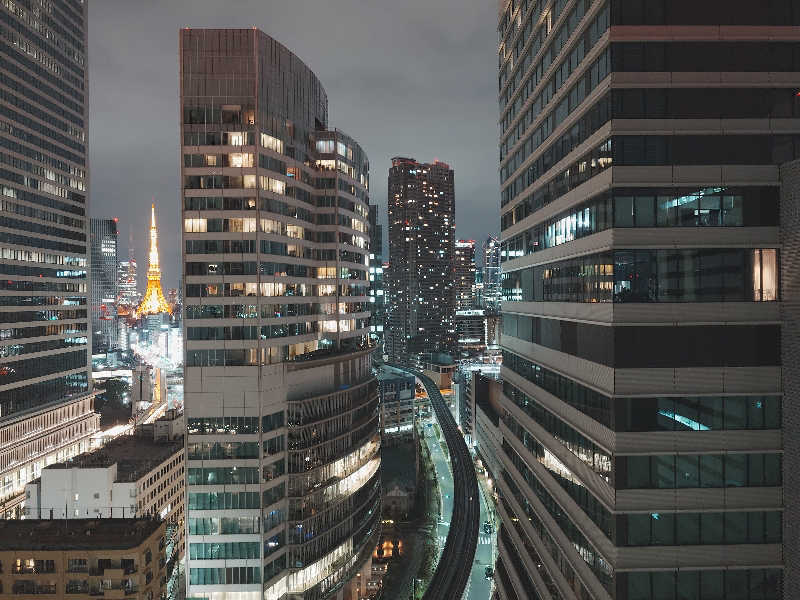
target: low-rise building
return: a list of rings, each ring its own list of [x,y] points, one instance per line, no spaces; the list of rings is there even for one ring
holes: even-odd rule
[[[168,535],[183,551],[184,489],[184,446],[182,437],[171,439],[155,438],[151,430],[139,428],[134,435],[124,435],[114,439],[95,451],[79,455],[67,461],[51,465],[42,470],[40,477],[26,485],[24,511],[26,518],[43,519],[128,518],[159,517],[167,522]]]
[[[158,600],[166,597],[170,567],[175,564],[167,553],[166,524],[159,519],[139,518],[131,519],[6,520],[0,523],[0,600],[37,596],[45,594],[51,597],[79,599],[93,597]]]
[[[48,465],[65,460],[90,449],[90,439],[99,429],[100,415],[93,410],[94,393],[68,403],[8,417],[0,425],[0,519],[21,517],[26,484],[40,475],[42,469]]]

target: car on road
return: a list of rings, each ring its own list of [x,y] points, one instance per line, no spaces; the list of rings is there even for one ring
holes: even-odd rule
[[[493,576],[493,568],[490,566],[486,566],[485,569],[485,578],[490,580]]]
[[[489,521],[485,521],[483,525],[483,530],[485,534],[490,535],[493,531],[492,525]]]

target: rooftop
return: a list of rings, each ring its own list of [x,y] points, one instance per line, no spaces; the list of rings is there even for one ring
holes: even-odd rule
[[[377,369],[376,376],[379,381],[388,380],[392,380],[400,378],[409,379],[414,379],[414,375],[403,370],[384,364]]]
[[[182,439],[170,441],[155,441],[148,437],[128,435],[122,435],[110,441],[105,445],[91,452],[78,455],[64,462],[49,465],[44,469],[99,468],[106,468],[117,463],[117,482],[134,482],[142,477],[175,454],[183,450],[184,445]]]
[[[146,518],[114,519],[4,520],[0,521],[0,551],[17,550],[123,550],[136,547],[149,538],[163,524],[159,520]]]

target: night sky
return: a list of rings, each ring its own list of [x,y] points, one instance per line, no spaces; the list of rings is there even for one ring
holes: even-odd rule
[[[443,160],[455,170],[457,237],[480,240],[499,230],[497,157],[496,42],[496,0],[182,0],[90,0],[89,21],[90,200],[92,217],[119,217],[121,259],[127,258],[129,233],[132,228],[143,289],[151,197],[156,198],[164,289],[175,287],[180,276],[178,70],[178,30],[182,27],[257,27],[283,44],[313,69],[327,90],[329,105],[329,126],[341,129],[359,141],[370,159],[371,203],[380,205],[381,218],[385,223],[388,167],[392,156],[410,156],[422,161]]]

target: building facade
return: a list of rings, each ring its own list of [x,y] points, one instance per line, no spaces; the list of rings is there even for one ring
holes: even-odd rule
[[[125,314],[130,314],[140,302],[140,295],[138,291],[138,285],[137,264],[133,254],[133,249],[131,249],[128,261],[120,261],[118,269],[118,305],[125,308]]]
[[[378,369],[377,376],[379,389],[382,418],[382,441],[384,448],[400,443],[414,441],[415,395],[415,377],[407,372],[387,365],[381,365]]]
[[[501,298],[501,241],[493,236],[489,236],[483,244],[483,271],[482,275],[483,291],[483,302],[481,306],[486,309],[492,311],[499,311]]]
[[[44,595],[56,598],[128,598],[136,600],[154,600],[166,598],[168,593],[168,568],[175,562],[165,535],[165,523],[153,518],[131,519],[107,519],[43,520],[28,519],[5,522],[0,540],[0,562],[5,567],[0,573],[0,599],[7,600]]]
[[[90,218],[90,249],[91,253],[90,304],[93,341],[93,353],[118,347],[118,321],[116,309],[118,294],[118,219]]]
[[[487,318],[484,310],[480,309],[472,309],[468,310],[456,310],[455,319],[459,357],[463,358],[480,354],[486,350],[487,344]]]
[[[84,453],[66,461],[50,465],[42,470],[40,477],[26,485],[24,513],[26,519],[32,519],[157,518],[166,522],[166,536],[179,555],[184,555],[184,507],[185,460],[183,436],[184,430],[177,436],[155,436],[154,431],[157,425],[168,428],[169,421],[163,420],[139,429],[132,435],[122,435],[91,452]]]
[[[369,559],[380,532],[380,447],[378,389],[370,368],[369,293],[368,159],[357,142],[338,130],[328,129],[327,96],[315,74],[289,50],[257,29],[225,30],[187,28],[180,31],[184,269],[185,412],[187,420],[188,596],[220,600],[322,599],[341,595]]]
[[[454,282],[456,301],[456,310],[470,310],[476,308],[475,299],[476,271],[475,248],[475,240],[457,240],[455,244],[454,277]]]
[[[370,307],[371,311],[370,332],[377,345],[382,349],[386,324],[386,300],[384,275],[383,246],[383,227],[379,222],[378,205],[369,205],[370,240],[369,270],[370,284]]]
[[[19,508],[25,483],[37,476],[44,465],[78,451],[98,425],[87,399],[91,394],[90,368],[91,354],[88,277],[89,259],[89,213],[87,185],[87,125],[86,4],[65,0],[55,0],[40,17],[12,2],[0,6],[3,24],[0,87],[3,99],[0,143],[3,148],[0,184],[2,195],[0,206],[0,268],[3,272],[0,362],[0,481],[0,515],[14,516]],[[70,415],[67,422],[56,420],[66,414]]]
[[[455,251],[455,204],[453,171],[447,164],[437,161],[431,164],[418,162],[411,158],[396,157],[392,159],[388,183],[389,270],[388,277],[389,306],[386,351],[391,361],[406,364],[414,363],[420,353],[435,352],[454,353],[456,348],[454,316],[456,299],[454,283]]]
[[[794,2],[749,3],[618,0],[514,1],[501,4],[499,15],[499,71],[503,326],[502,473],[498,474],[502,526],[496,579],[501,598],[514,598],[512,590],[529,589],[544,597],[632,600],[794,598],[798,586],[784,581],[784,532],[795,531],[782,510],[796,504],[796,489],[784,485],[782,417],[788,361],[780,355],[795,333],[782,324],[780,267],[796,248],[780,246],[788,233],[780,207],[779,165],[797,158],[800,147],[800,28],[800,7]]]

